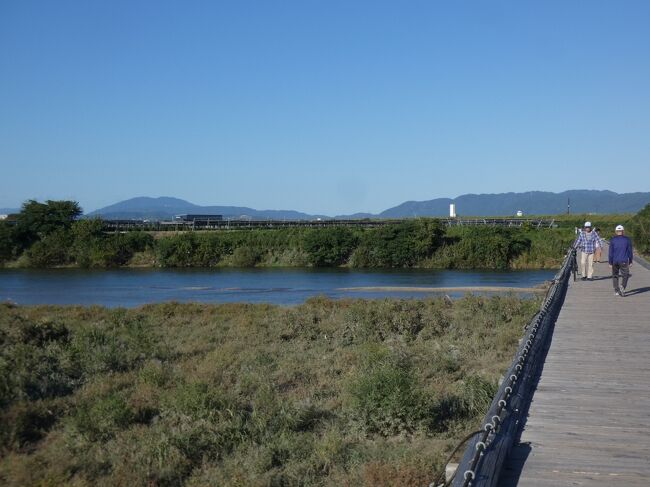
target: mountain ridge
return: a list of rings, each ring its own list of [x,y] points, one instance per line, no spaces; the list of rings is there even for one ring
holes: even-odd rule
[[[340,219],[430,217],[448,217],[450,203],[455,203],[457,216],[500,216],[515,215],[517,211],[522,211],[525,215],[560,214],[566,212],[569,201],[571,213],[635,213],[650,202],[650,192],[617,193],[609,190],[568,190],[558,193],[539,191],[477,194],[471,193],[458,196],[454,198],[438,198],[421,201],[407,201],[376,214],[363,212],[346,215],[338,215],[333,218]],[[218,205],[202,206],[175,197],[148,197],[144,196],[129,199],[89,212],[86,217],[99,216],[108,219],[170,219],[177,215],[193,213],[204,214],[219,214],[227,218],[237,218],[301,220],[332,217],[305,213],[293,210],[258,210],[251,207]]]
[[[128,199],[91,212],[85,215],[89,217],[98,216],[108,219],[170,219],[177,215],[184,214],[218,214],[228,218],[234,218],[249,217],[255,219],[289,219],[293,220],[323,218],[323,215],[311,215],[293,210],[259,210],[248,207],[234,206],[221,206],[217,205],[203,206],[194,204],[182,199],[171,197],[148,197],[144,196]]]

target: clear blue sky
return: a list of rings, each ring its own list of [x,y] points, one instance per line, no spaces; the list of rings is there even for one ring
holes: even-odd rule
[[[0,4],[0,207],[18,207],[26,198],[75,199],[88,211],[134,196],[175,196],[200,204],[246,205],[260,209],[291,209],[331,215],[359,211],[376,212],[403,202],[474,193],[585,188],[623,192],[650,191],[650,2],[646,1],[334,1],[55,1],[3,0]]]

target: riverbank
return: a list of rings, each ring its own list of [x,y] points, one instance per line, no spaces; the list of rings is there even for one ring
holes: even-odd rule
[[[85,221],[75,223],[71,231],[57,232],[36,242],[13,259],[4,259],[5,268],[101,268],[124,267],[198,268],[303,267],[476,269],[558,269],[565,251],[574,236],[569,228],[539,229],[481,227],[462,227],[442,228],[437,220],[420,219],[379,228],[351,228],[340,227],[313,229],[292,228],[202,232],[182,232],[157,238],[144,232],[135,231],[123,234],[104,234],[97,223]]]
[[[0,477],[5,485],[268,485],[342,485],[393,486],[428,485],[460,438],[475,428],[490,401],[501,373],[510,362],[523,326],[539,308],[539,299],[467,296],[454,302],[446,299],[372,301],[315,299],[296,307],[242,304],[208,305],[168,303],[129,310],[94,307],[19,307],[0,304],[0,381],[3,393],[0,400]]]
[[[341,226],[319,228],[295,227],[264,229],[203,231],[187,231],[163,235],[153,232],[136,231],[107,233],[100,219],[77,219],[80,210],[74,202],[48,202],[43,204],[32,201],[25,205],[12,223],[0,222],[0,267],[36,269],[70,267],[91,268],[140,267],[185,268],[317,267],[378,268],[483,269],[558,269],[568,247],[575,237],[575,231],[587,218],[597,227],[602,227],[602,237],[610,237],[615,225],[621,223],[626,225],[641,253],[648,253],[648,222],[650,206],[631,218],[627,215],[568,215],[555,217],[557,228],[473,226],[446,226],[436,218],[413,218],[373,228]]]

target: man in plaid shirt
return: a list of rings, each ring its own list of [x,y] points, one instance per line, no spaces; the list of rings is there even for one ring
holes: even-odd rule
[[[586,221],[584,225],[584,230],[579,235],[575,244],[575,248],[581,251],[581,260],[580,258],[582,280],[592,280],[593,272],[593,268],[594,252],[601,247],[599,235],[592,231],[592,227],[591,222]]]

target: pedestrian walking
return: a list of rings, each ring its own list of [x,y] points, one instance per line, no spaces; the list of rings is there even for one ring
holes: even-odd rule
[[[602,237],[601,230],[600,228],[596,227],[593,231],[597,237],[600,245],[595,249],[594,254],[594,261],[595,263],[599,263],[604,262],[601,260],[602,256],[602,249],[604,246],[605,241]]]
[[[609,264],[612,270],[612,277],[614,290],[616,296],[624,297],[629,277],[629,269],[633,261],[633,252],[631,239],[624,235],[624,228],[621,224],[615,227],[615,235],[610,241],[608,259]],[[619,287],[619,277],[621,276],[622,280]]]
[[[600,240],[596,234],[592,230],[592,224],[588,220],[584,225],[583,231],[580,232],[575,244],[575,248],[581,251],[581,258],[580,260],[582,280],[587,280],[591,281],[593,278],[593,271],[594,253],[596,248],[600,248]]]

